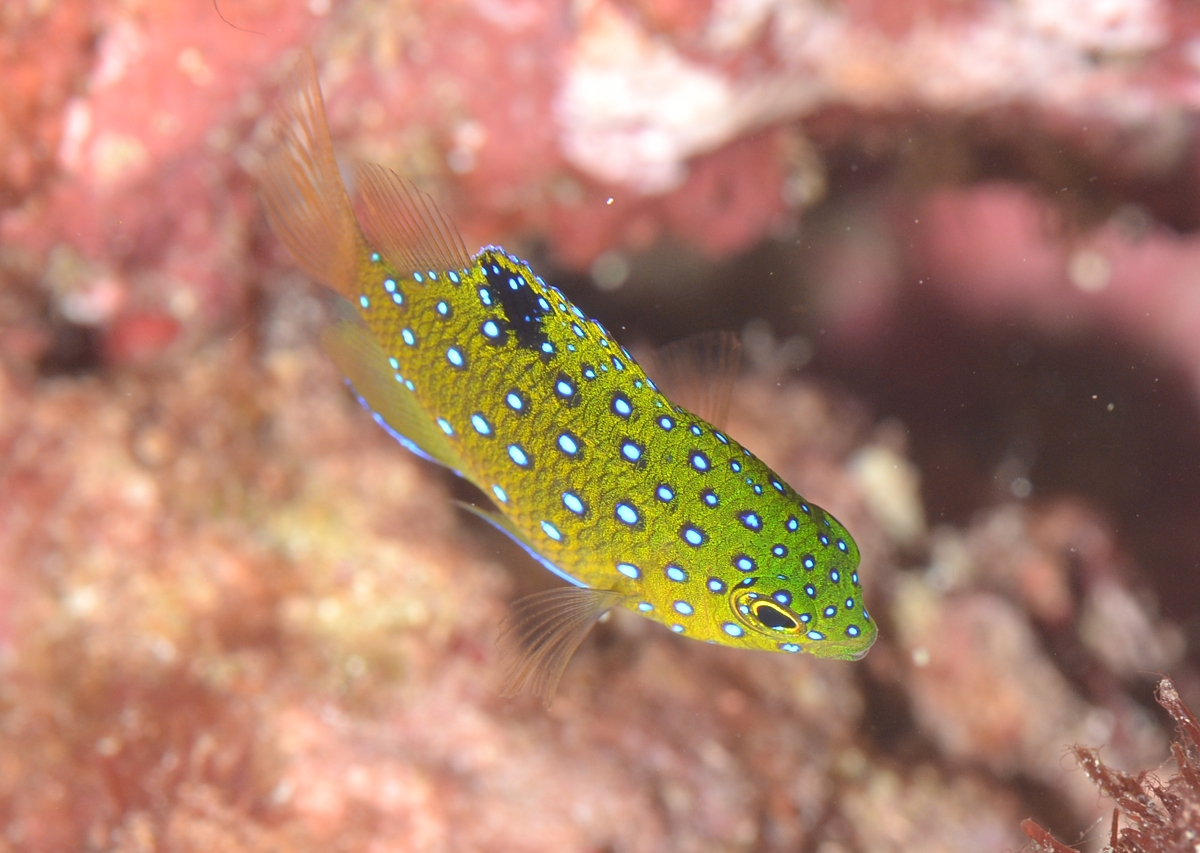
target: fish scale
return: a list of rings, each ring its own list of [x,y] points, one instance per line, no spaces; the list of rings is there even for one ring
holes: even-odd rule
[[[626,607],[689,637],[732,646],[849,659],[865,655],[877,631],[862,601],[857,546],[840,522],[804,499],[748,450],[704,418],[671,401],[608,332],[535,274],[527,264],[492,245],[470,257],[449,220],[423,195],[380,166],[359,167],[365,215],[360,227],[337,172],[313,62],[306,54],[284,90],[278,117],[278,142],[268,159],[261,186],[270,223],[305,269],[355,305],[360,322],[340,322],[326,332],[323,343],[373,417],[406,447],[457,472],[494,500],[496,511],[469,506],[571,585],[516,602],[508,634],[515,642],[505,692],[532,689],[548,702],[570,656],[591,625],[612,606]]]

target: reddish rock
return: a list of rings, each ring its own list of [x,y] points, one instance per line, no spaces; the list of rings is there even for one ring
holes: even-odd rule
[[[118,365],[133,365],[149,363],[159,357],[176,338],[180,330],[180,323],[173,318],[159,314],[139,313],[123,316],[110,328],[104,345],[107,360]]]

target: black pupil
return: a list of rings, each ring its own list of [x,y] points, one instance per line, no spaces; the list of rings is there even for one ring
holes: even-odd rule
[[[754,614],[762,624],[769,628],[776,629],[792,629],[796,628],[796,622],[789,616],[773,606],[766,604],[761,604],[754,609]]]

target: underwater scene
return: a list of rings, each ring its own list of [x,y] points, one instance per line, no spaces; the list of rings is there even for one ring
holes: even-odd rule
[[[332,0],[11,0],[0,6],[0,851],[572,853],[1145,853],[1195,851],[1200,832],[1200,15],[1185,0]]]

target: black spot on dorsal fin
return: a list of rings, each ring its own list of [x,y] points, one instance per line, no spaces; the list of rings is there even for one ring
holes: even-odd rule
[[[548,304],[531,286],[526,273],[514,268],[505,256],[498,252],[487,250],[478,257],[490,290],[503,309],[510,329],[515,337],[519,347],[546,352],[543,347],[550,342],[543,328],[543,319],[547,312],[544,306]]]

